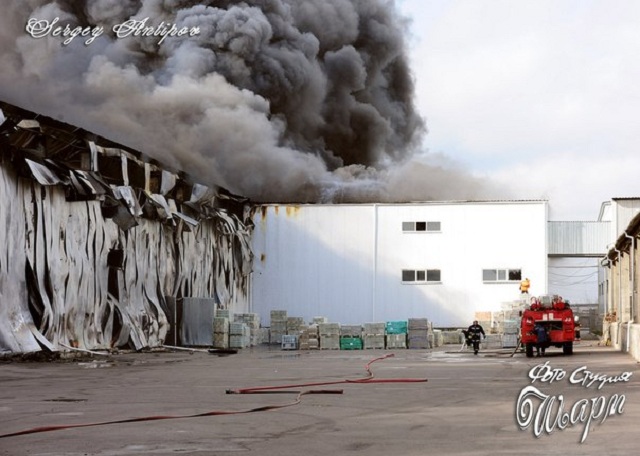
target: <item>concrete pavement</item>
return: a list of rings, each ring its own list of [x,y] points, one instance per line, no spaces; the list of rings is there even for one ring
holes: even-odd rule
[[[122,354],[54,362],[0,362],[0,435],[47,426],[85,426],[0,438],[0,455],[82,456],[163,455],[217,455],[230,454],[332,456],[357,453],[370,456],[538,454],[624,455],[637,454],[636,430],[640,420],[640,384],[637,363],[630,356],[584,341],[571,356],[563,356],[560,350],[549,349],[547,357],[528,359],[520,351],[511,357],[511,351],[458,352],[458,345],[431,350],[354,350],[286,351],[267,346],[240,350],[237,355],[219,356],[206,352],[164,351]],[[285,391],[342,390],[342,394],[312,394],[301,396],[297,405],[295,392],[260,394],[226,394],[230,390],[261,386],[311,384],[316,386],[292,387]],[[393,383],[339,383],[346,379],[365,379],[367,363],[392,354],[369,365],[374,379],[398,379]],[[537,436],[535,424],[547,425]],[[410,382],[405,380],[427,378],[428,382]],[[262,407],[269,410],[240,413]],[[210,416],[185,417],[209,412]],[[119,423],[140,417],[141,421]]]

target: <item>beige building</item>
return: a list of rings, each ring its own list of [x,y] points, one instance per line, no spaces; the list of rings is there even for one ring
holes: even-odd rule
[[[612,233],[616,233],[614,240],[607,246],[608,252],[601,261],[602,269],[600,284],[600,292],[604,306],[603,340],[622,351],[627,352],[636,359],[640,360],[640,326],[638,322],[638,238],[640,234],[640,199],[634,198],[618,198],[603,206],[600,217],[606,217],[612,221]]]

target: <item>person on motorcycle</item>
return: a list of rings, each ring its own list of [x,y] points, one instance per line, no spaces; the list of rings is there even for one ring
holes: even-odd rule
[[[477,320],[474,320],[472,325],[468,329],[466,333],[468,338],[469,339],[474,350],[474,354],[477,355],[479,351],[479,348],[481,337],[484,338],[486,337],[483,327],[479,324]]]

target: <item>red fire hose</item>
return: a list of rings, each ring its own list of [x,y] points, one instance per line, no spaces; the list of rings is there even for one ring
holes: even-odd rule
[[[344,384],[387,383],[425,382],[429,380],[421,378],[387,379],[375,379],[370,367],[374,362],[394,356],[392,353],[376,358],[366,364],[367,377],[358,379],[349,379],[327,382],[316,382],[275,386],[265,386],[239,389],[226,391],[227,394],[251,394],[274,393],[297,393],[296,399],[289,403],[277,405],[268,405],[240,411],[212,411],[188,415],[158,415],[91,423],[74,424],[38,427],[6,434],[0,434],[0,439],[30,434],[55,431],[65,429],[98,426],[113,424],[185,418],[191,418],[221,415],[242,414],[272,410],[300,404],[302,395],[313,394],[342,394],[344,390],[325,390],[285,391],[285,389],[310,387],[327,385]]]
[[[251,394],[267,392],[275,390],[300,387],[307,387],[354,383],[396,383],[419,382],[426,382],[428,379],[416,378],[386,379],[375,379],[370,367],[375,362],[394,356],[393,354],[388,354],[374,359],[365,365],[365,369],[367,372],[367,377],[356,379],[348,379],[326,382],[319,382],[273,386],[266,386],[246,388],[226,391],[227,394]]]

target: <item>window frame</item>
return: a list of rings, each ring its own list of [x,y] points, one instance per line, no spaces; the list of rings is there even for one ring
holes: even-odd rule
[[[442,233],[442,225],[441,221],[417,220],[419,221],[403,221],[401,225],[403,233]]]
[[[404,284],[414,285],[421,284],[438,284],[442,283],[442,273],[441,269],[432,268],[426,269],[404,269],[404,267],[401,271],[401,283]],[[406,273],[413,273],[413,280],[405,280]],[[432,278],[434,274],[437,274],[439,280],[429,280],[430,275]],[[424,278],[420,280],[418,278],[421,276]]]
[[[482,283],[506,283],[510,284],[515,283],[519,283],[522,279],[522,268],[482,268]],[[493,278],[487,278],[488,273],[493,273]]]

